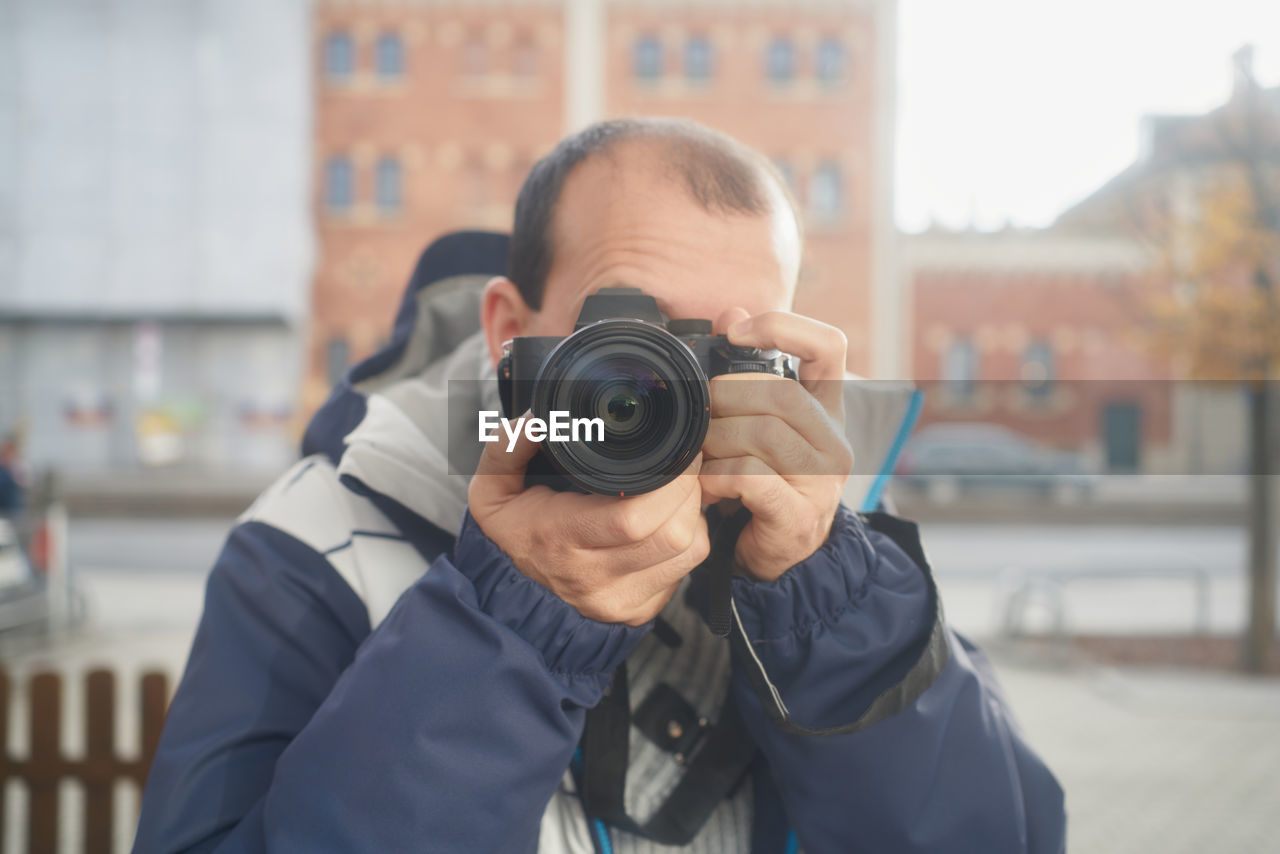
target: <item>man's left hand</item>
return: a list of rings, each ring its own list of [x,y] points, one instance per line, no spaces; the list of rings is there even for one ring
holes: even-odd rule
[[[846,336],[835,327],[789,312],[769,312],[749,318],[743,309],[735,309],[720,319],[732,345],[779,349],[801,360],[799,383],[769,374],[724,374],[711,380],[712,418],[704,445],[704,461],[699,478],[705,499],[739,499],[753,517],[739,537],[735,556],[740,566],[758,580],[772,581],[812,554],[826,541],[845,484],[853,464],[853,455],[844,434],[843,381],[847,344]]]

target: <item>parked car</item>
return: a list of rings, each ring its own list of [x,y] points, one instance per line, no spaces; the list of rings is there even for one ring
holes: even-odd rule
[[[943,503],[955,500],[961,493],[971,491],[1018,491],[1036,493],[1063,502],[1079,501],[1091,494],[1096,478],[1082,470],[1079,457],[1075,454],[1048,447],[1002,425],[983,423],[940,423],[924,427],[911,439],[900,458],[895,471],[897,482],[905,487],[925,491],[931,499]]]

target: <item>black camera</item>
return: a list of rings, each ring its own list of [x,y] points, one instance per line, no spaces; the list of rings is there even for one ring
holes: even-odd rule
[[[635,287],[603,288],[585,300],[572,334],[566,337],[540,336],[517,337],[506,343],[497,371],[502,403],[508,418],[528,412],[545,422],[575,423],[574,430],[556,441],[549,435],[528,469],[527,482],[600,494],[626,495],[644,493],[665,485],[687,468],[704,441],[710,418],[709,377],[730,373],[765,373],[796,379],[792,357],[778,351],[730,345],[725,335],[713,335],[711,319],[666,319],[654,299]],[[575,425],[587,425],[580,433]]]

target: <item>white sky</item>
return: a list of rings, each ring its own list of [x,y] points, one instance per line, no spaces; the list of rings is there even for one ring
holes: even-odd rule
[[[897,214],[899,225],[910,232],[924,229],[931,219],[952,227],[998,228],[1008,220],[1017,225],[1047,225],[1062,209],[1086,195],[1133,160],[1138,152],[1140,117],[1147,113],[1200,113],[1224,101],[1231,86],[1231,54],[1244,43],[1254,43],[1256,76],[1264,86],[1280,85],[1280,0],[900,0]]]

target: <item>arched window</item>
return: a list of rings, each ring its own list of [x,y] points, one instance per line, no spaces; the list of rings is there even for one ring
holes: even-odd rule
[[[663,48],[661,42],[655,35],[647,34],[638,38],[634,46],[633,60],[635,78],[642,80],[655,80],[661,77],[663,72]]]
[[[686,78],[691,81],[702,82],[710,80],[713,74],[713,57],[711,41],[704,35],[694,35],[689,38],[685,45],[684,65]]]
[[[796,53],[794,44],[790,39],[784,36],[777,36],[769,43],[766,55],[766,72],[770,81],[777,83],[786,83],[791,81],[795,76]]]
[[[394,213],[399,212],[402,206],[402,171],[399,161],[393,157],[385,157],[378,161],[375,172],[375,200],[379,210],[385,213]]]
[[[491,171],[478,159],[470,159],[466,164],[463,178],[464,184],[464,190],[463,194],[465,207],[472,212],[482,211],[493,203],[493,195],[491,183]]]
[[[961,402],[969,400],[973,395],[979,375],[979,362],[977,348],[972,338],[965,336],[953,338],[943,355],[941,375],[945,385],[944,394],[954,401]]]
[[[1035,339],[1029,343],[1024,354],[1020,376],[1027,394],[1033,401],[1043,401],[1050,396],[1054,379],[1054,358],[1051,343],[1044,339]]]
[[[824,38],[818,45],[816,57],[816,76],[820,82],[828,85],[839,83],[844,79],[846,71],[846,53],[843,43],[834,38]]]
[[[376,43],[375,58],[376,71],[379,77],[390,79],[398,78],[404,74],[404,49],[403,42],[399,34],[392,32],[385,32],[379,36]]]
[[[526,79],[536,77],[540,70],[540,54],[537,46],[530,38],[521,38],[516,44],[514,51],[513,69],[515,76]]]
[[[349,32],[338,31],[328,34],[324,46],[323,64],[326,76],[334,80],[344,80],[353,74],[355,63],[355,52],[353,39]]]
[[[812,212],[816,217],[828,219],[838,216],[844,208],[842,171],[839,164],[833,161],[825,161],[820,163],[810,182],[809,201]]]
[[[325,196],[326,206],[333,211],[344,212],[350,208],[354,199],[354,175],[350,158],[343,155],[330,157],[326,164],[325,175]]]
[[[462,59],[462,70],[464,75],[471,77],[483,76],[489,72],[489,53],[488,46],[480,32],[473,32],[463,46]]]

